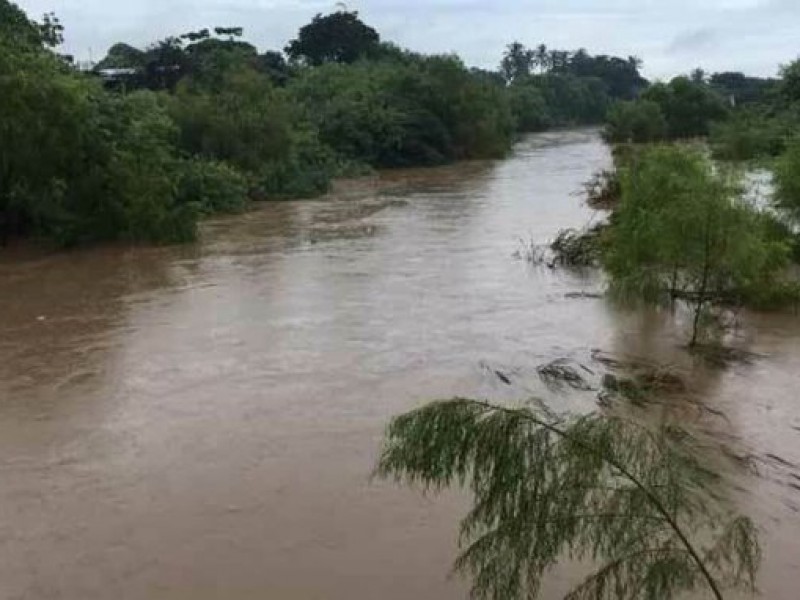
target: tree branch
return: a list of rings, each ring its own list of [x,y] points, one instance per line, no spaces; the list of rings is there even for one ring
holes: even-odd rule
[[[719,586],[707,568],[699,554],[676,521],[664,505],[660,498],[623,465],[616,460],[601,453],[595,448],[570,435],[562,429],[538,418],[529,411],[498,406],[482,401],[461,398],[455,400],[483,408],[487,411],[501,412],[523,418],[548,431],[570,442],[599,456],[611,467],[645,494],[646,498],[678,537],[681,543],[697,565],[717,600],[723,600]]]

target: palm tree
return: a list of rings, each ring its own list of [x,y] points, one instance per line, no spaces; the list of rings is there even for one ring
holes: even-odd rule
[[[550,64],[548,49],[545,44],[540,44],[535,51],[535,60],[540,68],[542,73],[544,73],[549,70]]]
[[[535,52],[527,49],[524,45],[517,41],[508,45],[501,63],[501,70],[505,78],[508,83],[530,75],[535,59]]]

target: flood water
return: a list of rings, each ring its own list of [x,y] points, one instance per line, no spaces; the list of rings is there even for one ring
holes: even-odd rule
[[[566,298],[566,294],[602,290],[597,274],[564,273],[514,259],[520,237],[545,242],[564,226],[581,226],[598,217],[581,203],[581,183],[611,160],[595,131],[572,131],[530,136],[505,161],[461,164],[440,169],[391,172],[369,180],[343,184],[328,199],[268,204],[248,214],[206,223],[198,245],[168,248],[98,249],[44,256],[8,250],[0,259],[0,599],[192,599],[464,599],[466,583],[446,577],[456,551],[457,523],[466,503],[456,492],[436,499],[369,478],[387,419],[428,399],[464,395],[507,400],[547,394],[536,377],[536,366],[562,356],[590,364],[592,348],[676,365],[714,413],[684,407],[659,407],[759,461],[759,475],[738,474],[738,503],[760,523],[766,557],[759,584],[766,599],[795,599],[800,575],[800,317],[748,314],[730,342],[760,355],[754,362],[718,369],[692,361],[683,349],[684,324],[663,313],[626,311],[598,298]],[[548,396],[556,409],[591,410],[593,398]],[[543,597],[552,598],[572,580],[568,571],[555,574]]]

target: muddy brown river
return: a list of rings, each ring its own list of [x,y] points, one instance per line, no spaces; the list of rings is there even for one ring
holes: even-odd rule
[[[340,184],[328,199],[267,204],[248,214],[205,223],[200,243],[186,247],[89,250],[48,255],[13,249],[0,253],[0,593],[3,600],[464,599],[467,584],[448,577],[464,498],[453,492],[436,499],[369,478],[385,424],[391,416],[433,398],[467,395],[504,400],[545,394],[557,410],[593,409],[594,397],[549,395],[535,375],[538,365],[563,356],[590,365],[592,349],[668,363],[681,370],[710,412],[691,404],[646,409],[676,416],[758,463],[758,474],[736,474],[736,501],[761,524],[765,558],[759,584],[765,598],[794,600],[800,588],[800,319],[792,315],[745,315],[729,343],[757,354],[756,360],[719,369],[692,360],[683,349],[686,324],[666,313],[622,310],[603,299],[565,295],[603,290],[599,275],[537,268],[513,257],[521,237],[546,242],[562,227],[581,226],[597,217],[580,198],[581,183],[610,160],[595,131],[538,134],[522,141],[508,160],[387,173],[370,180]],[[554,598],[574,579],[568,568],[553,574],[542,597]]]

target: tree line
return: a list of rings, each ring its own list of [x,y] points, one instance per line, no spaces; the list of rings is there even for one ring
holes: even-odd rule
[[[601,122],[613,100],[633,97],[644,84],[637,60],[590,56],[587,52],[548,51],[541,45],[534,55],[520,44],[511,44],[498,71],[470,69],[455,55],[422,55],[385,41],[355,13],[343,10],[314,17],[283,50],[260,51],[246,40],[241,27],[213,27],[172,36],[140,49],[124,43],[115,44],[90,73],[79,72],[58,50],[64,30],[53,14],[35,22],[9,0],[0,1],[0,131],[0,243],[14,236],[31,236],[66,246],[107,240],[175,242],[194,239],[199,219],[208,214],[243,210],[252,200],[310,197],[325,192],[335,177],[359,174],[374,168],[435,165],[458,160],[503,157],[518,133],[562,125]]]

